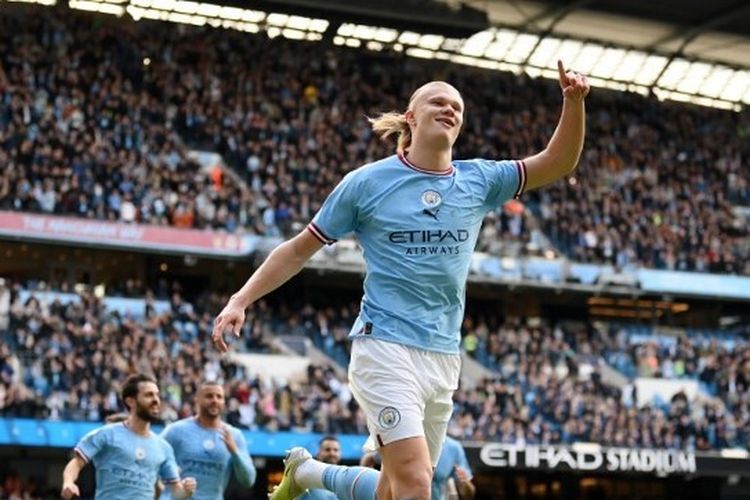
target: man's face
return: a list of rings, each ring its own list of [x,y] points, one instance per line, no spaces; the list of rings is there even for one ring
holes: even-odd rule
[[[436,147],[452,147],[458,136],[463,123],[464,102],[460,94],[453,86],[443,82],[431,82],[420,88],[415,94],[410,110],[406,112],[406,116],[415,137],[419,136],[421,142]]]
[[[225,408],[225,396],[223,387],[219,385],[205,385],[200,388],[196,396],[196,403],[199,416],[205,418],[214,419],[220,417]]]
[[[341,458],[340,444],[337,440],[324,440],[321,444],[317,459],[322,462],[335,465],[339,463]]]
[[[138,385],[138,393],[135,399],[135,414],[144,421],[151,422],[155,422],[159,420],[160,412],[160,399],[158,386],[152,382],[140,382]]]

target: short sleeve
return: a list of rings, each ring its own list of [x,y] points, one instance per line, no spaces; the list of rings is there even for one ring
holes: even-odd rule
[[[174,432],[174,428],[173,424],[168,424],[164,429],[159,435],[163,439],[169,443],[170,445],[174,446],[174,439],[175,437]]]
[[[518,198],[525,190],[527,177],[525,162],[517,160],[505,160],[499,161],[485,160],[481,160],[483,172],[488,182],[488,189],[486,201],[487,206],[492,209],[501,205],[513,198]]]
[[[102,427],[91,431],[84,436],[79,442],[74,449],[74,452],[86,462],[92,461],[105,446],[108,439],[108,434],[107,427]]]
[[[358,211],[357,202],[361,197],[356,175],[357,171],[353,171],[346,175],[330,194],[312,221],[308,226],[308,230],[323,243],[329,245],[334,243],[343,236],[356,230],[358,218]]]
[[[177,482],[179,479],[179,471],[172,446],[167,441],[163,440],[162,442],[164,447],[166,457],[159,470],[160,479],[166,484]]]

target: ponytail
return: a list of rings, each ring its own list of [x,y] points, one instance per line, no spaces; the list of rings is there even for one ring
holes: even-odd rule
[[[381,113],[377,118],[368,118],[374,132],[384,140],[394,134],[398,134],[397,143],[397,152],[404,153],[411,144],[412,137],[410,128],[404,114],[396,112]]]

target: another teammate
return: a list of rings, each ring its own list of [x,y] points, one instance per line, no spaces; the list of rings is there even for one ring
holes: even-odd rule
[[[459,343],[465,298],[465,286],[471,257],[485,214],[527,190],[558,180],[575,169],[582,149],[585,125],[584,99],[590,90],[585,77],[564,70],[559,61],[559,80],[564,98],[559,123],[547,147],[538,154],[517,161],[468,160],[454,161],[451,151],[464,122],[464,102],[460,93],[446,82],[430,82],[415,90],[404,113],[387,113],[371,121],[375,132],[383,137],[398,135],[397,154],[349,172],[332,192],[305,231],[276,248],[242,288],[233,295],[214,323],[213,342],[223,351],[228,350],[223,335],[227,328],[239,337],[247,307],[294,276],[316,251],[352,232],[361,245],[367,269],[361,311],[351,331],[353,340],[349,376],[352,392],[367,416],[371,444],[380,450],[383,467],[377,489],[378,499],[426,499],[430,496],[433,465],[437,464],[452,409],[452,394],[457,387],[460,368]],[[274,498],[279,499],[296,489],[284,483],[292,481],[298,460],[288,457],[285,479]]]
[[[197,415],[180,420],[166,427],[161,436],[173,447],[177,463],[183,473],[195,477],[198,481],[198,486],[192,498],[199,500],[213,500],[222,498],[232,470],[239,484],[247,488],[253,487],[256,477],[256,470],[248,453],[246,441],[241,431],[222,421],[221,416],[225,407],[225,396],[223,386],[215,382],[205,382],[200,385],[195,398]],[[171,492],[165,491],[161,498],[172,499]]]
[[[472,481],[472,472],[461,443],[451,437],[447,436],[442,448],[441,454],[433,474],[431,500],[441,500],[445,498],[451,498],[455,495],[460,495],[460,499],[473,499],[477,490]],[[376,452],[364,454],[359,465],[376,469],[380,469],[380,455]]]
[[[373,485],[377,484],[380,474],[376,469],[380,467],[380,458],[377,452],[369,453],[362,457],[361,467],[337,466],[338,462],[326,461],[332,456],[323,452],[325,448],[321,447],[321,451],[314,460],[304,448],[295,448],[290,452],[288,461],[296,461],[297,465],[292,475],[293,481],[287,481],[287,491],[279,491],[277,496],[295,498],[299,500],[376,500]],[[458,497],[464,500],[472,500],[475,496],[476,490],[472,480],[472,473],[461,443],[451,437],[446,437],[432,480],[431,500],[441,500]],[[326,488],[324,489],[310,489],[300,496],[294,496],[305,488]]]
[[[128,418],[123,422],[106,425],[87,434],[74,449],[75,455],[67,464],[63,473],[63,484],[61,494],[66,500],[80,495],[76,482],[83,467],[92,461],[96,469],[96,500],[118,499],[153,500],[157,478],[169,486],[174,498],[184,499],[190,496],[196,490],[196,480],[190,477],[181,480],[172,448],[168,443],[150,430],[150,424],[158,421],[160,410],[159,390],[154,378],[142,374],[129,377],[122,388],[122,399],[129,412]]]
[[[433,474],[431,500],[440,500],[451,498],[445,491],[455,491],[462,500],[470,500],[475,497],[476,489],[472,481],[472,472],[463,447],[460,442],[446,435],[441,454]]]
[[[318,452],[315,458],[319,462],[323,464],[336,465],[340,464],[341,453],[340,443],[336,437],[332,436],[325,436],[320,440]],[[319,488],[317,489],[309,489],[302,495],[296,498],[298,500],[335,500],[338,498],[334,492]],[[318,477],[314,473],[313,477]]]

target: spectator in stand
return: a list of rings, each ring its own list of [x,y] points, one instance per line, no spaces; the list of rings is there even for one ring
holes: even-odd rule
[[[351,168],[387,154],[362,117],[405,100],[404,90],[433,77],[433,65],[387,52],[372,53],[266,37],[147,21],[110,20],[63,10],[6,9],[0,19],[2,34],[0,101],[0,163],[8,166],[0,175],[0,208],[156,224],[286,236],[293,234],[317,211],[328,192]],[[478,249],[508,255],[545,251],[543,231],[561,252],[578,261],[667,269],[750,274],[749,227],[732,207],[750,205],[750,175],[748,169],[747,115],[682,104],[664,103],[632,94],[601,91],[593,100],[588,126],[591,138],[576,176],[525,197],[525,206],[499,208],[487,216]],[[511,157],[536,148],[554,125],[555,92],[552,83],[504,73],[446,67],[445,76],[461,88],[467,107],[475,111],[456,147],[460,157]],[[214,164],[204,171],[187,158],[188,147],[218,151],[238,176],[218,174]]]

